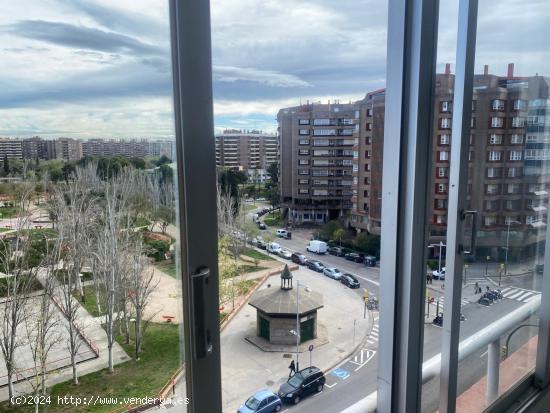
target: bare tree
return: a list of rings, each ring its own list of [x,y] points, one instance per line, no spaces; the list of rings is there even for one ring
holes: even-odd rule
[[[55,290],[54,295],[60,302],[60,308],[67,321],[66,326],[68,334],[67,345],[71,360],[73,381],[75,385],[79,384],[77,368],[77,356],[82,342],[77,326],[79,318],[79,303],[73,298],[73,292],[78,291],[80,297],[84,297],[80,274],[82,268],[89,255],[90,238],[97,213],[97,194],[100,184],[97,178],[97,172],[95,164],[89,164],[85,167],[76,169],[75,174],[63,184],[57,185],[51,204],[51,209],[58,222],[58,241],[62,249],[60,266],[58,266],[59,284]]]
[[[96,248],[93,254],[96,261],[95,266],[99,282],[104,313],[104,324],[107,335],[109,373],[114,371],[114,366],[112,353],[115,340],[115,332],[116,326],[120,319],[121,300],[125,300],[125,288],[124,283],[126,274],[125,270],[124,259],[127,254],[131,232],[127,226],[127,212],[128,202],[131,192],[131,182],[130,171],[122,170],[119,174],[104,183],[103,192],[103,206],[98,226],[96,230]]]
[[[154,281],[154,276],[153,269],[149,267],[149,260],[144,257],[144,249],[141,239],[136,239],[132,244],[132,248],[129,255],[132,265],[128,279],[129,291],[129,296],[135,318],[135,359],[139,360],[142,347],[144,333],[148,322],[145,318],[145,310],[150,301],[151,295],[157,288],[159,280]]]
[[[37,275],[43,287],[43,294],[32,299],[33,306],[28,309],[29,313],[27,318],[26,327],[27,337],[34,365],[34,374],[30,377],[28,381],[33,389],[34,396],[46,395],[47,391],[46,383],[48,358],[52,348],[63,340],[59,330],[60,318],[54,303],[54,293],[57,283],[56,277],[57,265],[60,259],[61,244],[56,240],[51,247],[47,243],[48,247],[41,266]],[[35,402],[35,412],[38,413],[40,404]]]
[[[0,269],[3,274],[2,285],[4,299],[0,322],[0,349],[2,353],[7,373],[10,402],[13,395],[13,377],[17,367],[15,357],[16,350],[23,344],[21,328],[27,317],[26,307],[28,298],[36,282],[36,267],[29,266],[31,244],[30,235],[28,234],[29,218],[24,214],[17,221],[15,235],[10,239],[1,239],[0,244]],[[33,191],[20,191],[19,196],[19,205],[26,205]]]

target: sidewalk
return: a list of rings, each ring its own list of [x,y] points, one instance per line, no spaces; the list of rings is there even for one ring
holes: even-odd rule
[[[251,395],[259,389],[268,388],[277,391],[280,384],[288,378],[288,365],[295,356],[295,349],[293,345],[284,352],[264,352],[246,340],[246,336],[256,334],[256,310],[246,304],[225,329],[221,332],[221,346],[223,406],[223,412],[234,412]],[[368,331],[372,328],[370,318],[363,319],[363,303],[360,296],[354,291],[323,275],[300,269],[293,272],[295,286],[297,279],[312,289],[323,294],[324,308],[319,310],[319,330],[326,330],[328,342],[314,349],[312,353],[312,364],[324,370],[328,370],[350,355],[364,340]],[[281,280],[278,275],[267,279],[262,288],[269,284],[278,289]],[[309,354],[307,350],[299,354],[300,363],[303,368],[309,365]],[[354,319],[355,321],[355,337],[354,341]]]

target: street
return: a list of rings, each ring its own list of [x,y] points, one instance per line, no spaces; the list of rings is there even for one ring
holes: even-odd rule
[[[469,278],[463,289],[462,310],[466,320],[461,322],[460,339],[464,340],[484,327],[526,303],[540,291],[540,276],[526,270],[525,264],[521,265],[523,271],[517,270],[522,274],[502,278],[501,287],[498,287],[498,279],[484,277],[485,265],[470,265]],[[378,313],[369,311],[367,315],[374,318],[374,326],[367,340],[359,350],[338,366],[327,373],[327,381],[324,391],[304,400],[298,406],[285,406],[284,411],[309,412],[313,411],[336,412],[343,410],[376,390],[377,380]],[[380,279],[379,267],[370,267],[327,254],[321,256],[306,252],[306,246],[311,237],[311,232],[306,230],[292,230],[292,240],[279,238],[275,240],[282,248],[302,253],[309,259],[319,260],[326,266],[336,267],[357,277],[361,285],[356,291],[358,299],[362,299],[364,288],[368,289],[370,296],[378,296]],[[459,363],[459,393],[469,388],[486,374],[487,348],[482,348]],[[428,321],[425,325],[424,336],[424,361],[440,352],[442,330]],[[439,399],[439,380],[436,378],[425,383],[423,389],[423,411],[437,411]],[[478,296],[474,295],[474,282],[485,288],[501,288],[504,298],[490,306],[483,306],[477,303]],[[535,328],[524,328],[515,333],[510,342],[509,353],[511,354],[538,333]],[[440,301],[439,311],[443,313],[444,299],[443,282],[435,281],[429,294]],[[434,304],[430,305],[431,319],[436,313],[435,299]],[[536,319],[532,317],[526,323],[535,323]],[[272,227],[264,231],[275,231]]]

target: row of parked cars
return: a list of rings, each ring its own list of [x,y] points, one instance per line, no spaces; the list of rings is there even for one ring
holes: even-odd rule
[[[307,259],[303,254],[297,253],[291,254],[291,260],[295,263],[306,266],[310,269],[317,272],[321,273],[328,277],[338,281],[352,289],[359,288],[360,284],[356,277],[351,274],[347,273],[342,273],[338,268],[332,267],[326,267],[324,264],[317,260]]]
[[[376,266],[376,261],[377,263],[376,257],[359,253],[352,251],[346,249],[341,247],[329,247],[327,250],[328,253],[335,256],[344,258],[347,260],[352,261],[358,263],[365,263],[365,265],[373,267]]]
[[[283,403],[298,404],[300,400],[309,395],[322,391],[326,381],[324,374],[318,367],[311,366],[297,372],[281,385],[277,394],[267,389],[260,390],[253,395],[238,409],[237,413],[269,413],[278,412],[282,409]]]

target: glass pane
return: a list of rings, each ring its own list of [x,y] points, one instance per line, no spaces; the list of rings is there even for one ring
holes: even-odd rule
[[[458,374],[460,395],[457,400],[457,411],[482,411],[495,399],[533,370],[536,357],[542,269],[546,237],[549,179],[546,152],[550,132],[548,119],[549,107],[548,94],[549,52],[542,39],[550,34],[544,15],[549,11],[548,5],[534,0],[519,5],[500,3],[497,20],[493,6],[483,1],[479,5],[474,92],[475,108],[471,133],[468,208],[478,211],[476,248],[465,264],[462,300],[469,303],[464,312],[468,320],[461,324],[460,343],[484,330],[497,336],[493,342],[478,346],[460,362]]]
[[[128,407],[164,403],[185,410],[185,393],[182,379],[182,306],[178,258],[178,212],[176,205],[174,118],[172,107],[170,38],[167,2],[39,2],[26,0],[4,5],[0,21],[0,54],[4,63],[0,69],[0,165],[0,377],[0,411],[21,412],[34,411],[35,404],[48,405],[48,411],[125,411]]]
[[[387,11],[386,3],[344,1],[262,3],[213,1],[212,8],[216,139],[220,180],[219,228],[220,240],[222,376],[224,411],[235,411],[252,396],[263,399],[268,393],[256,393],[266,388],[282,397],[285,403],[300,402],[293,410],[339,412],[377,390],[377,383],[379,250]],[[310,365],[324,371],[324,379],[304,389],[298,388],[301,375],[295,374],[287,385],[291,366],[310,378]],[[286,265],[291,269],[292,279],[280,276]],[[350,389],[346,398],[338,396],[345,387]],[[367,307],[363,297],[371,299]]]

